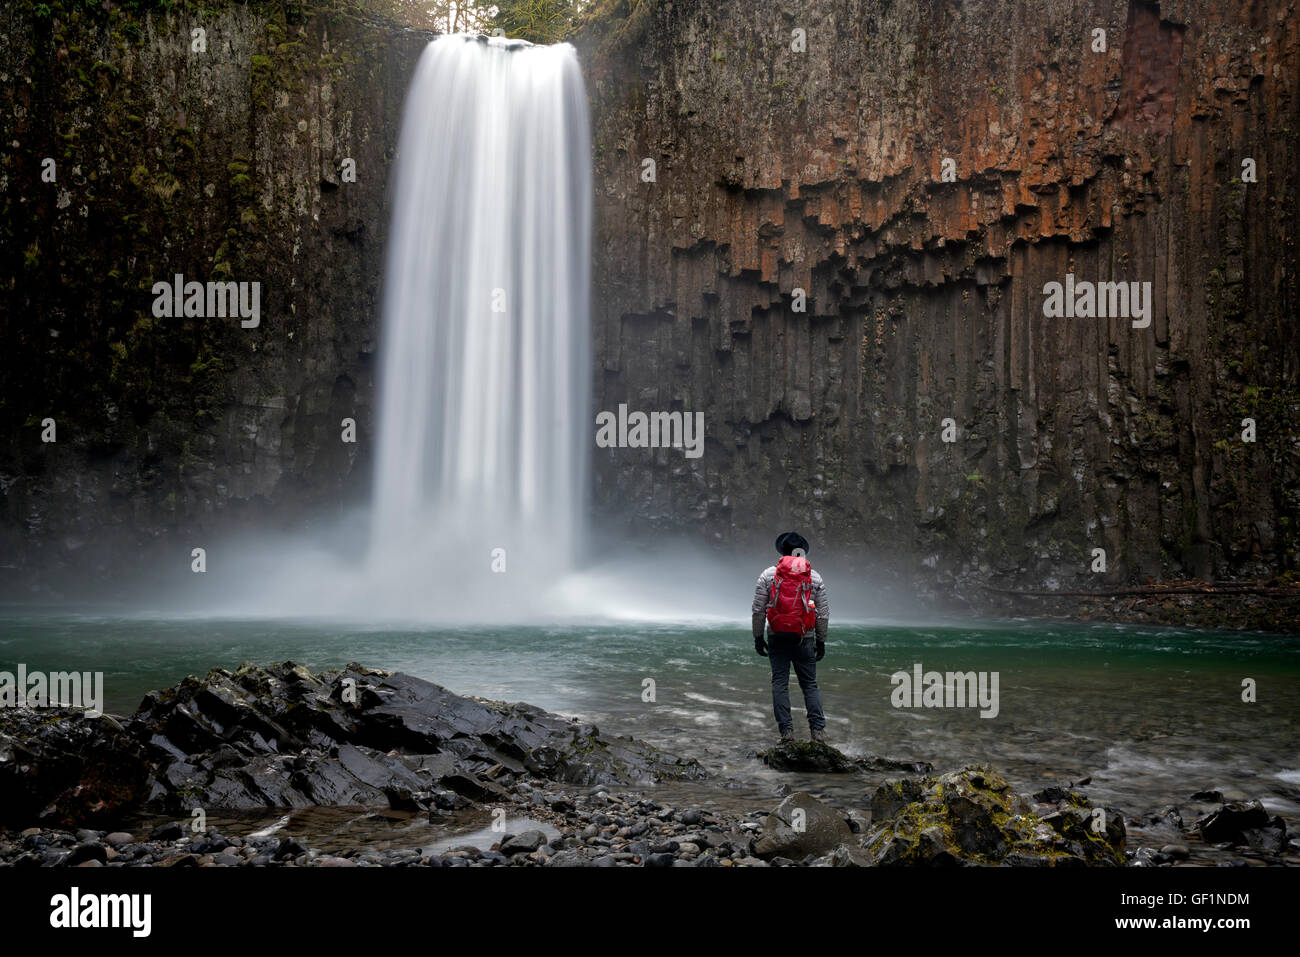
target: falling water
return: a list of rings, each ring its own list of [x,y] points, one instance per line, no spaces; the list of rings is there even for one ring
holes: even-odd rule
[[[383,302],[378,441],[370,561],[383,578],[435,567],[438,556],[454,552],[471,568],[488,572],[494,559],[514,584],[569,569],[580,541],[586,509],[590,367],[588,306],[591,196],[590,135],[582,77],[573,48],[568,43],[546,47],[495,38],[451,36],[434,40],[423,53],[410,90],[399,145]]]
[[[393,211],[384,281],[375,470],[371,509],[359,524],[351,513],[341,514],[337,527],[214,547],[214,553],[234,555],[188,586],[184,605],[205,615],[333,618],[350,621],[414,623],[418,628],[589,620],[747,620],[754,577],[771,558],[765,553],[743,564],[725,563],[684,542],[612,543],[590,561],[578,559],[586,544],[589,460],[593,437],[589,316],[591,186],[590,133],[582,78],[574,49],[566,44],[544,47],[500,39],[448,36],[429,43],[418,64],[407,98],[391,195]]]

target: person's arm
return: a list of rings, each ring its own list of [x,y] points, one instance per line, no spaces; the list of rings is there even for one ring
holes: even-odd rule
[[[752,603],[752,630],[755,639],[764,637],[766,625],[766,611],[769,601],[772,581],[766,571],[758,577]]]
[[[752,633],[755,644],[755,649],[758,654],[766,656],[766,649],[764,638],[766,627],[766,610],[769,599],[771,582],[766,571],[758,577],[752,604]]]
[[[826,587],[818,574],[814,582],[814,600],[816,604],[816,611],[815,632],[816,640],[819,645],[825,643],[829,622],[829,604]]]

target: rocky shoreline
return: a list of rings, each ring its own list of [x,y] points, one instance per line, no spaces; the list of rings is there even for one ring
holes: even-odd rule
[[[318,674],[288,662],[267,668],[246,664],[233,673],[220,669],[149,695],[130,719],[59,709],[8,709],[0,713],[0,865],[17,867],[590,866],[1160,866],[1186,863],[1196,842],[1234,849],[1236,865],[1300,864],[1281,817],[1270,817],[1258,801],[1227,801],[1217,792],[1191,796],[1211,812],[1186,826],[1176,807],[1128,823],[1116,809],[1093,806],[1077,782],[1021,795],[990,766],[972,766],[935,775],[927,764],[874,757],[854,760],[825,745],[779,746],[755,756],[775,769],[849,774],[866,767],[902,772],[864,795],[860,807],[837,807],[801,790],[776,805],[737,814],[698,804],[671,806],[644,792],[661,782],[708,780],[699,763],[531,706],[464,697],[419,678],[355,665]],[[427,823],[448,839],[430,843],[430,828],[396,839],[331,850],[300,829],[284,827],[296,815],[327,807],[369,809]],[[206,820],[234,813],[286,813],[276,827],[254,829],[209,825]],[[1128,826],[1157,829],[1171,838],[1159,849],[1126,850]],[[468,821],[490,824],[456,844]]]

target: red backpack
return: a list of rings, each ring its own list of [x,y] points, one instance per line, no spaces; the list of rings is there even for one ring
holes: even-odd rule
[[[815,602],[812,597],[812,568],[806,558],[789,555],[782,558],[776,567],[775,577],[771,589],[766,615],[772,631],[802,635],[814,626],[816,618]]]

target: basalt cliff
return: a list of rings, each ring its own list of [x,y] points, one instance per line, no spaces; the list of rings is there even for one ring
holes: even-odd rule
[[[907,591],[980,603],[984,588],[1115,588],[1155,580],[1284,580],[1298,571],[1297,211],[1300,170],[1300,13],[1292,0],[1042,0],[820,0],[787,6],[770,0],[600,0],[573,37],[585,67],[595,139],[593,408],[704,413],[704,455],[688,459],[679,449],[593,449],[593,500],[600,525],[635,537],[670,532],[721,545],[763,544],[788,525]],[[7,587],[39,595],[61,570],[92,581],[155,551],[241,524],[307,526],[368,495],[387,187],[405,89],[427,34],[404,29],[352,2],[210,3],[201,11],[148,3],[20,3],[0,13],[1,362],[0,531]],[[153,318],[151,285],[177,275],[261,281],[261,324]],[[1046,289],[1063,283],[1138,283],[1148,315],[1045,316]],[[359,442],[340,442],[342,419],[355,419]],[[42,442],[45,419],[55,420],[58,442]]]

